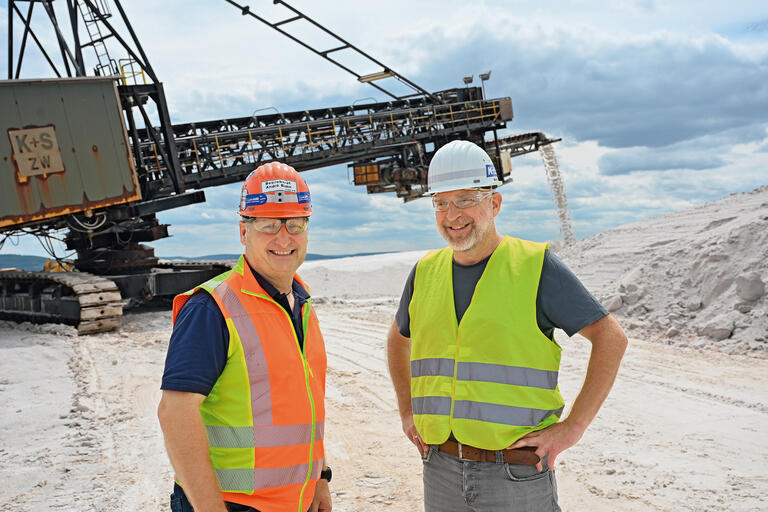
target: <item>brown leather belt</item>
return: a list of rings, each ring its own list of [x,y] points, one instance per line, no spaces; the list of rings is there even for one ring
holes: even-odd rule
[[[444,452],[458,457],[459,459],[483,462],[497,462],[497,452],[492,450],[487,450],[473,447],[449,440],[440,445],[438,449]],[[501,451],[503,455],[503,462],[513,464],[535,466],[540,460],[539,456],[535,454],[536,447],[521,447],[521,448],[510,450],[506,449]]]

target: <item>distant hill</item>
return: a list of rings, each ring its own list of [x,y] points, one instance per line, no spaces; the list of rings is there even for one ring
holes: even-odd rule
[[[0,268],[10,268],[8,267],[16,268],[27,271],[42,271],[44,263],[47,258],[38,256],[11,254],[0,254]]]
[[[193,257],[175,256],[165,257],[161,257],[162,259],[169,260],[231,260],[239,258],[240,254],[212,254],[214,255],[209,255]],[[330,259],[335,259],[348,257],[365,256],[379,254],[383,254],[383,252],[367,252],[365,253],[360,253],[337,255],[326,255],[307,253],[305,260],[309,261],[313,260]]]
[[[44,263],[47,258],[39,256],[12,254],[0,254],[0,268],[5,268],[12,267],[27,271],[42,271]],[[215,254],[195,257],[185,257],[179,256],[163,257],[160,259],[171,260],[233,260],[238,258],[240,254]],[[373,255],[382,253],[372,252],[367,253],[360,253],[340,255],[324,255],[308,253],[305,260],[335,259],[345,257]]]

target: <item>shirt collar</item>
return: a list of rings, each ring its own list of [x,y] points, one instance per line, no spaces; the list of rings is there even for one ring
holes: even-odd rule
[[[282,294],[265,278],[255,271],[244,256],[240,256],[244,260],[245,284],[245,288],[251,291],[258,291],[252,289],[254,284],[248,277],[249,270],[251,275],[256,281],[261,289],[275,301]],[[292,284],[292,290],[295,297],[300,303],[306,302],[310,297],[309,293],[294,276]]]

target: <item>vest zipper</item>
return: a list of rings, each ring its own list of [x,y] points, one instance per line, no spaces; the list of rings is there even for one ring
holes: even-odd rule
[[[451,405],[449,417],[449,438],[451,434],[455,435],[453,423],[455,403],[455,391],[457,379],[459,357],[460,339],[460,335],[459,330],[461,322],[456,318],[455,307],[452,308],[454,321],[456,322],[456,348],[454,356],[454,369],[451,387]],[[451,287],[450,285],[451,296],[453,296],[454,287],[451,273]],[[453,263],[453,258],[451,255],[451,266]],[[471,304],[471,298],[470,300],[470,306]]]
[[[242,289],[242,292],[251,295],[270,301],[278,307],[286,316],[291,326],[291,329],[294,336],[295,344],[301,358],[305,379],[305,384],[310,403],[312,416],[312,424],[310,446],[309,460],[307,474],[305,481],[300,492],[298,507],[298,512],[304,512],[302,505],[304,493],[311,477],[312,469],[312,461],[314,450],[314,445],[316,434],[316,411],[313,397],[310,386],[309,379],[310,375],[314,376],[302,349],[300,348],[297,335],[291,318],[283,307],[272,298],[261,294],[255,294]],[[304,330],[304,348],[306,348],[308,340],[308,316],[311,299],[308,299],[305,303],[302,313],[302,322]],[[303,320],[307,318],[306,322]]]
[[[453,424],[455,403],[455,392],[457,377],[458,360],[460,341],[460,337],[458,333],[458,329],[457,327],[456,348],[456,352],[454,356],[454,369],[451,388],[451,406],[449,418],[449,422],[450,430],[449,435],[453,432],[455,437]]]
[[[306,387],[310,401],[312,416],[312,424],[309,459],[307,474],[306,478],[300,493],[298,508],[298,512],[303,512],[303,495],[311,477],[313,462],[314,445],[316,433],[316,413],[314,401],[309,382],[309,374],[314,378],[312,371],[302,350],[300,351],[304,367],[305,379]],[[304,348],[306,349],[308,341],[308,318],[311,299],[308,299],[304,306],[302,313],[302,321],[304,333]],[[294,336],[296,339],[296,345],[298,349],[298,339],[294,329]],[[305,317],[307,320],[305,323]]]

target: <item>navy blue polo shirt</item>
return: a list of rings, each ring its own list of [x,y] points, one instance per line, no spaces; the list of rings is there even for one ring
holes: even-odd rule
[[[226,365],[229,342],[229,334],[224,317],[212,296],[204,291],[197,291],[183,306],[177,316],[170,339],[161,386],[161,389],[197,393],[207,396],[210,392]],[[251,268],[251,272],[265,292],[284,308],[291,318],[300,347],[303,351],[304,336],[300,310],[310,297],[307,291],[294,279],[292,287],[295,303],[292,311],[289,305],[287,295],[281,293],[270,283]]]

